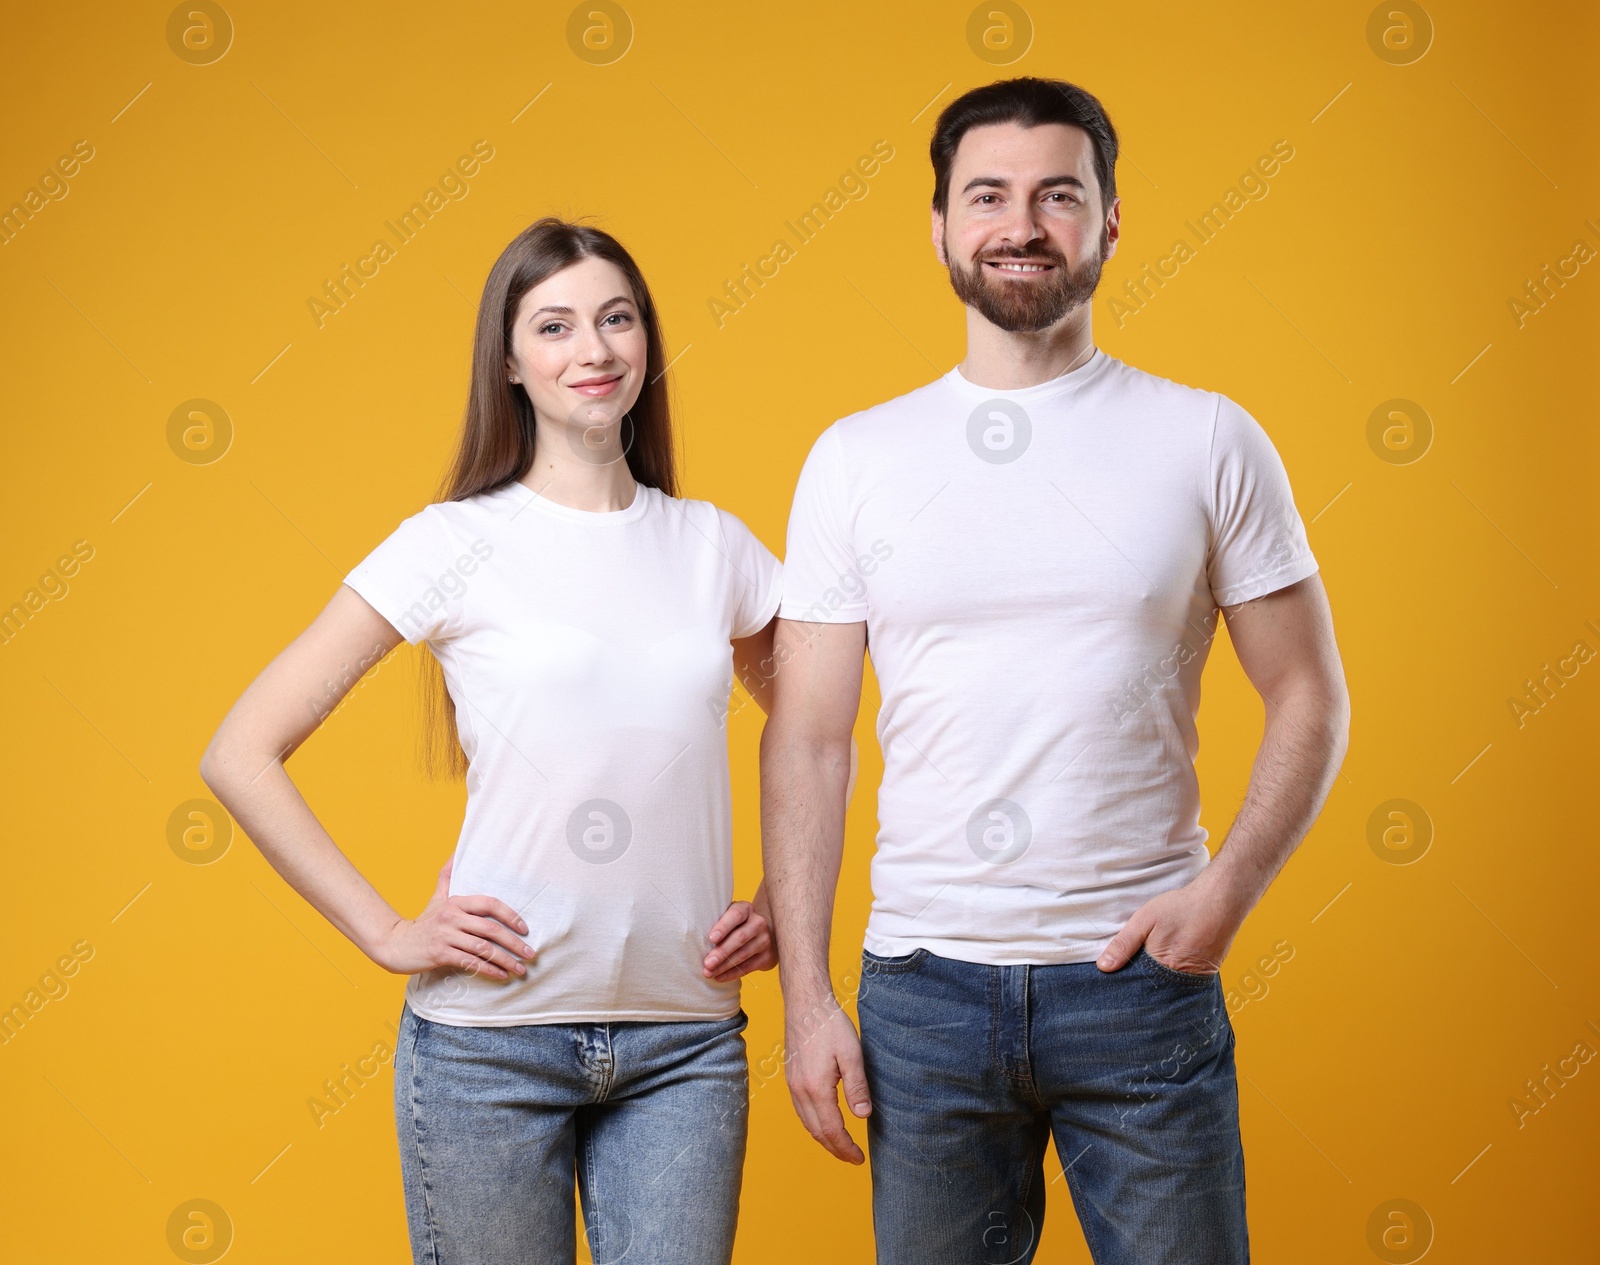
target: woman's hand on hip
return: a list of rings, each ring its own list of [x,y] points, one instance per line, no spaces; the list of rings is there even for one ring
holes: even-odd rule
[[[708,936],[714,947],[704,960],[703,975],[722,983],[731,982],[752,971],[772,969],[778,963],[778,952],[770,921],[748,901],[733,901],[710,931]]]
[[[532,961],[536,952],[518,935],[528,932],[527,924],[506,902],[486,895],[447,895],[453,856],[440,871],[438,884],[424,911],[416,918],[397,921],[371,954],[380,965],[397,974],[412,974],[441,967],[453,968],[499,980],[527,973],[524,961]]]

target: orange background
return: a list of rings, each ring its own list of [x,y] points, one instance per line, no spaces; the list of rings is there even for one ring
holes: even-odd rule
[[[1123,242],[1095,300],[1097,341],[1132,365],[1233,396],[1263,423],[1284,457],[1333,603],[1355,707],[1350,755],[1320,821],[1243,930],[1229,959],[1255,1258],[1269,1262],[1574,1260],[1598,1233],[1600,1064],[1559,1059],[1600,1046],[1593,781],[1600,664],[1572,651],[1599,648],[1594,433],[1600,229],[1592,5],[1385,4],[1372,34],[1365,4],[1032,6],[959,4],[706,6],[593,3],[619,24],[583,57],[563,7],[492,4],[431,21],[395,5],[232,4],[229,33],[180,57],[159,5],[35,6],[11,19],[0,82],[0,208],[28,198],[42,208],[0,245],[7,424],[0,482],[0,607],[41,595],[0,647],[12,868],[0,943],[0,1005],[28,1013],[0,1050],[8,1138],[0,1169],[6,1259],[18,1261],[408,1260],[387,1065],[319,1125],[307,1101],[391,1034],[403,991],[284,884],[248,841],[169,840],[174,810],[200,796],[199,753],[233,698],[326,602],[346,571],[433,492],[461,414],[476,293],[502,245],[539,214],[593,215],[636,253],[662,306],[689,494],[723,504],[781,554],[789,496],[808,445],[832,419],[924,384],[963,355],[962,314],[927,239],[928,131],[941,105],[969,87],[1017,73],[1068,77],[1101,96],[1122,133]],[[288,767],[339,843],[400,912],[420,910],[457,832],[465,792],[414,771],[415,672],[406,649],[377,668]],[[753,1114],[739,1261],[872,1260],[868,1175],[830,1160],[800,1129],[775,1066],[781,999],[770,975],[747,983]],[[1245,788],[1262,711],[1228,650],[1216,650],[1201,717],[1205,821],[1217,845]],[[319,327],[307,302],[480,140],[495,154],[426,228]],[[718,322],[710,302],[880,139],[895,157],[740,310]],[[835,978],[852,971],[864,924],[878,762],[870,684],[835,936]],[[1132,316],[1111,301],[1280,140],[1295,157]],[[755,707],[731,722],[740,891],[758,880]],[[1040,1262],[1087,1261],[1063,1182],[1054,1182]],[[220,405],[232,441],[169,445],[169,415],[191,399]],[[217,1238],[183,1256],[168,1237],[193,1200],[209,1200]],[[27,1012],[27,998],[78,944],[67,992]],[[40,176],[81,141],[93,149],[57,198]],[[91,554],[62,585],[42,578],[78,542]],[[1534,306],[1525,287],[1547,266],[1568,270]],[[1270,976],[1252,966],[1282,940],[1294,951]],[[1415,1208],[1382,1240],[1392,1199]]]

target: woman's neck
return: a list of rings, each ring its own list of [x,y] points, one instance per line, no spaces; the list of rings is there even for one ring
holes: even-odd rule
[[[593,512],[612,512],[627,509],[635,500],[638,486],[622,454],[604,463],[550,451],[552,445],[538,442],[534,462],[519,481],[541,497],[566,507]]]

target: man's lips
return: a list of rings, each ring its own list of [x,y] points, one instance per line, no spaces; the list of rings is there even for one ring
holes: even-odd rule
[[[983,260],[985,266],[1008,275],[1020,276],[1035,275],[1053,270],[1054,264],[1042,261],[1016,260],[1011,259]]]

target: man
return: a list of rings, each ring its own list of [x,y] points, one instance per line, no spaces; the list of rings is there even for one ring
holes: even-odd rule
[[[905,1265],[1031,1261],[1043,1226],[1046,1142],[1052,1135],[1091,1252],[1098,1265],[1246,1262],[1248,1253],[1233,1044],[1218,971],[1238,928],[1314,820],[1345,751],[1349,707],[1327,602],[1282,463],[1262,428],[1232,400],[1134,370],[1094,347],[1089,300],[1118,239],[1117,136],[1097,99],[1071,83],[1025,78],[980,87],[944,109],[933,136],[932,243],[966,309],[967,357],[936,382],[836,422],[818,438],[801,473],[789,527],[773,712],[762,739],[763,845],[786,1003],[790,1093],[807,1130],[839,1159],[863,1161],[842,1119],[837,1090],[867,1125],[879,1261]],[[832,903],[841,857],[850,742],[868,644],[884,699],[876,726],[885,761],[856,1031],[832,992],[828,966]],[[1266,704],[1266,725],[1246,799],[1215,858],[1208,857],[1194,766],[1199,685],[1220,609],[1242,667]]]

